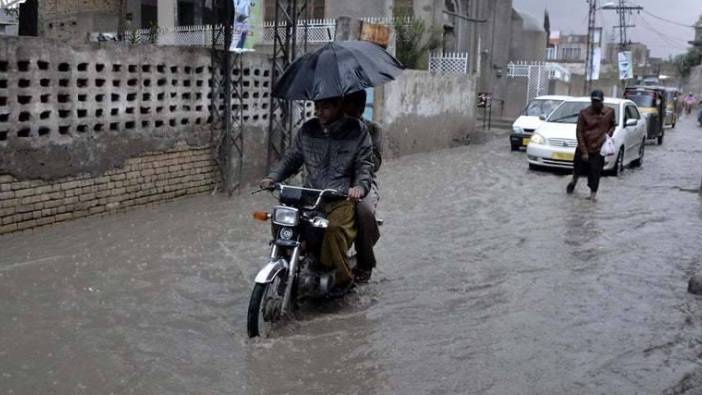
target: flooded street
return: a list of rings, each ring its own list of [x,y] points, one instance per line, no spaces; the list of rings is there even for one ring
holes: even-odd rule
[[[263,194],[233,198],[203,196],[101,218],[89,218],[33,232],[0,237],[0,394],[284,394],[635,394],[702,394],[702,299],[686,293],[688,277],[702,268],[702,201],[697,192],[702,174],[702,130],[687,118],[667,134],[663,146],[648,144],[643,167],[602,179],[600,201],[588,202],[586,182],[581,182],[574,197],[565,195],[566,175],[528,171],[524,152],[511,153],[505,136],[480,144],[388,161],[381,171],[383,237],[378,248],[379,266],[371,282],[341,302],[306,308],[297,320],[267,339],[249,340],[246,336],[246,312],[253,278],[268,256],[268,226],[251,221],[250,211],[269,208],[275,200]]]

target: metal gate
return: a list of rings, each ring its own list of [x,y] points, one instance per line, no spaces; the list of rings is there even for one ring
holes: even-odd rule
[[[508,77],[513,78],[527,78],[528,80],[526,95],[527,102],[535,97],[548,94],[549,80],[558,80],[570,82],[570,73],[566,68],[559,64],[555,63],[544,63],[538,62],[534,63],[520,62],[508,64]]]

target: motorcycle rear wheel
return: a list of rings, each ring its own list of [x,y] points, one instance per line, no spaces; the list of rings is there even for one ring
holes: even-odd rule
[[[281,319],[282,297],[280,290],[285,287],[281,287],[281,279],[278,275],[271,283],[255,285],[251,295],[247,317],[247,333],[250,338],[261,336],[267,336],[270,332],[273,324]]]

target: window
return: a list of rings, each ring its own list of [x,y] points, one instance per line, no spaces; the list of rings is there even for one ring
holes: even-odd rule
[[[567,47],[562,49],[562,54],[561,58],[567,60],[577,60],[581,59],[581,48],[577,47],[575,47],[569,48]]]
[[[640,115],[637,109],[633,106],[630,105],[626,107],[625,123],[627,119],[640,119]]]

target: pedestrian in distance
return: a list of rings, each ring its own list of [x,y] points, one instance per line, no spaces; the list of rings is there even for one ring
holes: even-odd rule
[[[579,112],[576,131],[577,141],[577,146],[574,159],[574,170],[572,179],[566,190],[568,194],[573,194],[579,178],[586,175],[591,193],[589,198],[594,202],[597,198],[600,180],[604,165],[604,158],[600,153],[602,146],[607,141],[607,136],[611,137],[616,127],[614,110],[604,106],[604,93],[600,90],[594,90],[591,94],[591,105]]]

